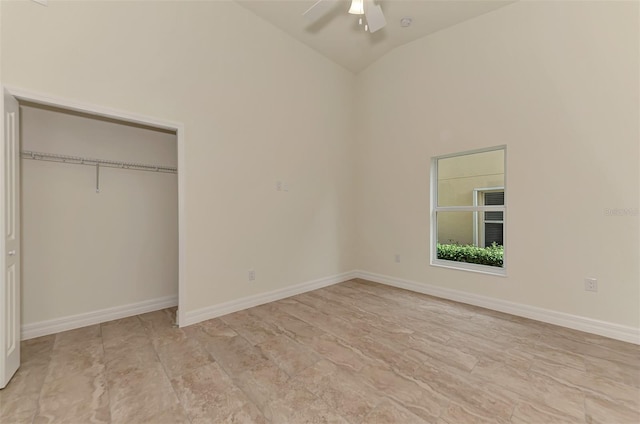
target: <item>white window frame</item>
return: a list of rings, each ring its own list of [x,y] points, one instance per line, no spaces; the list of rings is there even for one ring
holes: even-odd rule
[[[430,265],[433,266],[468,271],[499,276],[507,276],[507,270],[507,176],[507,150],[506,145],[502,145],[483,149],[479,149],[432,157],[431,162],[431,217],[430,221],[431,237],[430,243],[431,247],[431,256]],[[503,211],[503,235],[504,247],[503,266],[499,267],[445,260],[437,258],[437,241],[438,235],[437,228],[437,214],[441,212],[473,212],[477,213],[487,211]],[[504,186],[505,198],[504,205],[481,206],[477,204],[477,199],[472,206],[438,206],[437,202],[438,196],[438,160],[442,159],[488,152],[502,150],[504,151]]]
[[[477,246],[484,246],[485,242],[485,223],[501,223],[503,226],[503,239],[504,237],[504,214],[502,221],[485,221],[484,214],[480,214],[477,212],[473,212],[473,243]],[[475,188],[473,191],[473,197],[472,201],[474,207],[479,205],[478,201],[481,195],[484,195],[485,193],[502,192],[504,193],[504,186],[497,187]]]

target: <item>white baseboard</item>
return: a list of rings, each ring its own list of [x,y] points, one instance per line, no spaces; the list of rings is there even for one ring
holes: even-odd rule
[[[168,296],[149,300],[85,313],[29,324],[23,325],[21,331],[22,340],[25,340],[92,325],[140,314],[154,311],[178,305],[178,296]]]
[[[586,332],[640,345],[640,329],[518,303],[498,299],[379,274],[357,270],[306,282],[265,293],[258,294],[212,306],[186,312],[184,321],[179,324],[185,326],[221,316],[238,311],[357,278],[472,305]],[[69,330],[175,306],[179,303],[176,295],[156,299],[35,323],[22,325],[22,340],[24,340]]]
[[[356,277],[353,271],[310,281],[268,292],[254,295],[212,306],[186,312],[184,322],[180,322],[180,326],[187,326],[235,312],[282,299],[306,292],[318,289],[350,280]]]
[[[363,271],[355,271],[354,275],[358,278],[437,297],[481,307],[518,316],[569,328],[585,332],[640,345],[640,329],[551,310],[474,294],[436,286]]]

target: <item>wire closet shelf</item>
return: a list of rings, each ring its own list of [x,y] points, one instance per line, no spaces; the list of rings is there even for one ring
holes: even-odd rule
[[[177,173],[177,168],[163,165],[156,165],[128,162],[123,162],[110,160],[90,158],[56,154],[30,151],[22,151],[21,156],[23,159],[38,160],[63,163],[114,168],[126,169],[166,173]]]

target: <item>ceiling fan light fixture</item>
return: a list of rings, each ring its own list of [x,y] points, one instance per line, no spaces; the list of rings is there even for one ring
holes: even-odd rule
[[[348,12],[350,14],[359,15],[363,15],[364,13],[364,0],[352,0],[350,8]]]

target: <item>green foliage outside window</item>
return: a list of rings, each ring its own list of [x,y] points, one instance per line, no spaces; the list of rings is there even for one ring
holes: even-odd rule
[[[499,267],[503,267],[504,246],[493,243],[491,246],[484,248],[472,245],[446,244],[437,243],[437,258],[446,260]]]

